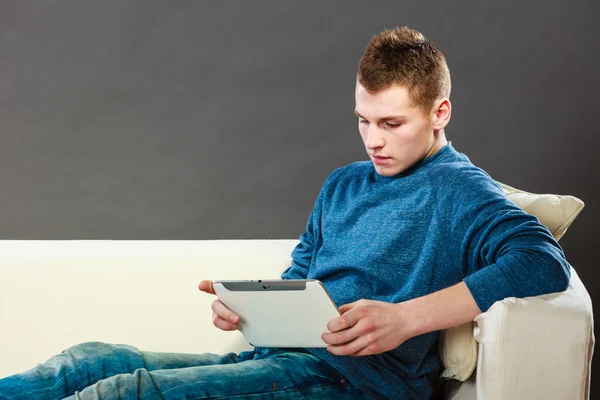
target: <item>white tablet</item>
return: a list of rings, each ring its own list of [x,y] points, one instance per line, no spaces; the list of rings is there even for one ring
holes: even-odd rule
[[[322,333],[328,332],[327,323],[341,315],[335,304],[320,281],[316,280],[259,280],[257,281],[215,281],[213,285],[215,292],[224,305],[240,317],[238,327],[246,339],[251,345],[259,347],[307,348],[316,347],[327,347],[320,337]]]

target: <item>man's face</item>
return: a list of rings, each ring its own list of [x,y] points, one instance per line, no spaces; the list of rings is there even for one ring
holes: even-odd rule
[[[355,113],[359,119],[359,130],[367,152],[371,159],[377,172],[384,176],[394,176],[404,171],[419,161],[429,156],[439,150],[435,144],[433,122],[433,114],[425,116],[419,108],[412,106],[407,89],[397,85],[373,94],[368,92],[361,84],[357,82],[355,94],[356,106]]]

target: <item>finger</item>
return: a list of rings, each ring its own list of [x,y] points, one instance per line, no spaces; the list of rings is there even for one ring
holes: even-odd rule
[[[338,345],[327,345],[327,351],[335,355],[344,356],[348,356],[353,355],[360,352],[365,349],[366,345],[361,339],[363,338],[358,338],[346,344]]]
[[[329,345],[343,345],[355,340],[363,335],[368,334],[374,330],[370,329],[370,325],[363,321],[359,321],[359,322],[352,326],[352,327],[335,332],[329,333],[324,333],[320,336],[324,342]]]
[[[356,353],[352,354],[352,356],[363,356],[379,354],[383,351],[378,347],[374,345],[371,345]]]
[[[351,303],[345,304],[339,307],[339,311],[343,314],[348,311],[354,308],[357,304],[357,302],[355,302]]]
[[[333,333],[338,332],[342,330],[347,329],[353,326],[358,322],[360,318],[359,314],[355,312],[352,308],[351,310],[344,312],[341,316],[334,319],[329,322],[327,326],[328,330]]]
[[[349,330],[345,330],[335,333],[324,333],[320,336],[324,342],[329,345],[340,345],[345,344],[352,341],[356,339],[359,335],[356,331],[352,329],[347,329]]]
[[[331,353],[335,355],[345,356],[350,355],[356,356],[363,355],[376,354],[377,345],[375,344],[375,340],[373,335],[368,334],[360,336],[353,340],[347,343],[339,345],[331,345],[327,346],[327,350]]]
[[[220,318],[233,324],[237,324],[239,321],[239,316],[234,313],[230,310],[219,300],[215,300],[211,306],[212,309]]]
[[[220,318],[217,314],[213,312],[213,324],[218,328],[225,331],[231,331],[236,330],[238,329],[238,325],[229,322]]]
[[[198,287],[201,291],[211,294],[216,294],[213,287],[213,282],[210,280],[204,280],[202,281],[201,281]]]

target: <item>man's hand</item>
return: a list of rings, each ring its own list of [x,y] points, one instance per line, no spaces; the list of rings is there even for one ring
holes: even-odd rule
[[[324,333],[322,337],[323,341],[328,344],[327,350],[331,353],[337,355],[347,355],[360,356],[377,354],[394,349],[407,340],[414,336],[414,328],[410,326],[403,312],[402,303],[396,304],[370,300],[359,300],[359,301],[341,306],[339,309],[342,315],[328,323],[328,328],[331,333]]]
[[[221,301],[217,299],[212,303],[211,307],[213,311],[213,324],[218,328],[225,331],[232,331],[238,329],[239,316],[227,309]],[[213,288],[213,282],[209,280],[204,280],[198,286],[199,290],[214,295],[216,294]]]
[[[322,334],[322,339],[329,345],[327,349],[332,353],[338,355],[353,355],[357,356],[377,354],[394,349],[412,337],[435,331],[446,329],[472,320],[481,312],[464,281],[452,286],[427,295],[396,304],[369,300],[362,300],[340,307],[341,316],[329,322],[328,327],[331,333]]]

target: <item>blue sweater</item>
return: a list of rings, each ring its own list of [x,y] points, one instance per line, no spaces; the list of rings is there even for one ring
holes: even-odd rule
[[[281,276],[285,279],[320,279],[338,306],[361,299],[368,299],[396,303],[429,294],[464,281],[483,313],[496,301],[509,297],[525,297],[566,290],[570,276],[569,267],[561,249],[547,229],[534,217],[527,214],[506,198],[498,184],[449,144],[436,153],[397,176],[389,177],[378,175],[371,162],[357,162],[336,170],[325,181],[299,243],[292,253],[292,265]],[[306,349],[343,374],[352,383],[372,399],[428,399],[442,366],[437,351],[438,331],[412,338],[393,350],[377,355],[358,357],[332,355],[324,349]]]

